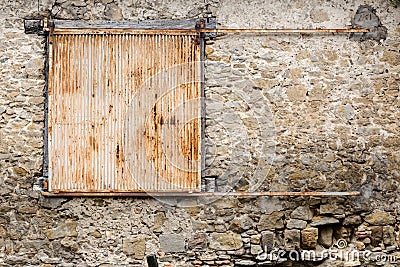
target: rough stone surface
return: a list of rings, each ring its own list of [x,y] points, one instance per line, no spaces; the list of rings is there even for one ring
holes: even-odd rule
[[[286,227],[289,229],[302,229],[306,228],[307,222],[302,220],[294,219],[290,219],[287,223]]]
[[[123,251],[127,256],[131,256],[135,258],[136,259],[143,259],[145,255],[146,249],[146,239],[143,237],[137,237],[139,238],[131,239],[124,239],[123,242]]]
[[[285,249],[289,251],[292,250],[296,250],[300,249],[300,230],[294,229],[290,229],[292,230],[285,230],[284,233]]]
[[[333,228],[331,227],[325,227],[319,230],[319,234],[318,243],[325,247],[325,248],[329,248],[332,246],[333,242]]]
[[[318,235],[318,228],[315,228],[312,227],[308,228],[301,230],[301,247],[304,249],[315,249],[317,245]]]
[[[389,0],[381,0],[362,1],[279,1],[178,0],[156,1],[99,0],[93,1],[72,0],[10,1],[0,0],[0,210],[0,266],[146,266],[146,255],[158,254],[160,266],[253,266],[257,264],[255,252],[262,248],[285,250],[285,236],[300,229],[302,246],[319,249],[330,243],[328,228],[333,228],[334,242],[342,237],[351,245],[385,255],[399,255],[400,163],[399,113],[400,43],[399,10]],[[45,79],[45,35],[24,34],[23,20],[48,17],[78,20],[141,20],[198,18],[216,16],[220,28],[350,28],[360,21],[380,30],[348,38],[349,34],[297,35],[222,35],[206,42],[205,81],[205,178],[215,181],[215,191],[231,190],[318,192],[361,191],[358,197],[224,197],[205,205],[203,200],[174,198],[170,200],[147,198],[105,198],[101,197],[45,198],[37,191],[43,179]],[[287,261],[288,266],[302,265],[341,266],[351,263],[327,260],[321,262],[293,263]],[[330,218],[334,224],[320,224],[315,228],[301,229],[305,223],[315,223],[320,216]],[[377,262],[361,263],[372,267],[381,264]],[[365,38],[372,33],[376,38]]]
[[[184,252],[185,250],[185,237],[179,234],[166,234],[164,235],[160,235],[159,237],[160,243],[160,247],[161,251],[166,252]]]
[[[321,217],[317,216],[313,218],[311,223],[309,224],[314,227],[319,226],[329,225],[334,224],[338,224],[339,222],[339,220],[335,218],[329,217]]]
[[[301,206],[299,207],[297,207],[291,214],[291,218],[296,219],[298,219],[308,221],[312,219],[312,212],[309,207]]]
[[[211,238],[209,246],[211,249],[220,250],[236,250],[242,247],[243,243],[240,235],[231,233],[212,233]]]
[[[284,228],[284,224],[283,219],[284,213],[282,212],[273,212],[272,214],[268,215],[262,215],[258,224],[257,223],[257,228],[260,232],[261,231],[269,229],[280,229]]]
[[[384,225],[391,224],[395,223],[396,220],[394,216],[391,215],[386,212],[376,212],[367,216],[366,215],[365,221],[372,225]]]

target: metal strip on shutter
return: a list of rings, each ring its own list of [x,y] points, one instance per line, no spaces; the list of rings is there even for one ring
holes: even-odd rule
[[[196,41],[197,33],[165,34],[161,31],[148,33],[121,32],[91,32],[86,30],[81,32],[55,31],[51,36],[49,60],[48,109],[48,146],[49,192],[109,192],[200,191],[201,177],[201,77],[200,46]]]

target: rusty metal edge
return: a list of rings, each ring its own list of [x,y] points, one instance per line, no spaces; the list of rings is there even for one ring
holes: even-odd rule
[[[199,32],[204,33],[214,33],[218,34],[229,33],[248,33],[271,34],[299,34],[330,33],[365,33],[370,32],[370,29],[204,29],[200,30],[192,29],[115,29],[109,28],[97,29],[77,29],[79,28],[74,29],[56,28],[54,30],[54,34],[147,34],[184,35],[194,35]]]
[[[271,196],[284,196],[297,197],[301,196],[320,197],[327,197],[350,196],[360,196],[360,192],[356,191],[350,192],[192,192],[125,192],[57,192],[41,192],[42,195],[48,197],[142,197],[149,196],[182,197],[205,197],[228,196],[248,197]]]

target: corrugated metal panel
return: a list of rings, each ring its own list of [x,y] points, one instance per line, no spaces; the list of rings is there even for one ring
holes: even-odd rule
[[[78,32],[74,34],[63,33],[51,35],[51,40],[48,101],[49,105],[48,117],[49,167],[49,190],[53,192],[72,191],[81,192],[138,191],[200,191],[201,173],[201,130],[200,46],[194,42],[196,35],[187,34],[165,35],[161,33],[143,34],[82,34]]]

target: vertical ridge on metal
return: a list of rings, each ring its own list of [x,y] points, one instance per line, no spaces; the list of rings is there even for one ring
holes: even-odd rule
[[[199,192],[201,185],[201,168],[203,157],[201,151],[202,71],[200,34],[184,29],[194,29],[195,23],[190,28],[180,23],[168,25],[172,29],[183,29],[172,34],[158,24],[140,26],[126,23],[116,28],[114,34],[112,24],[107,23],[107,31],[98,31],[95,27],[105,28],[104,23],[86,25],[75,25],[76,22],[55,22],[54,27],[49,29],[48,119],[48,150],[49,192]]]

